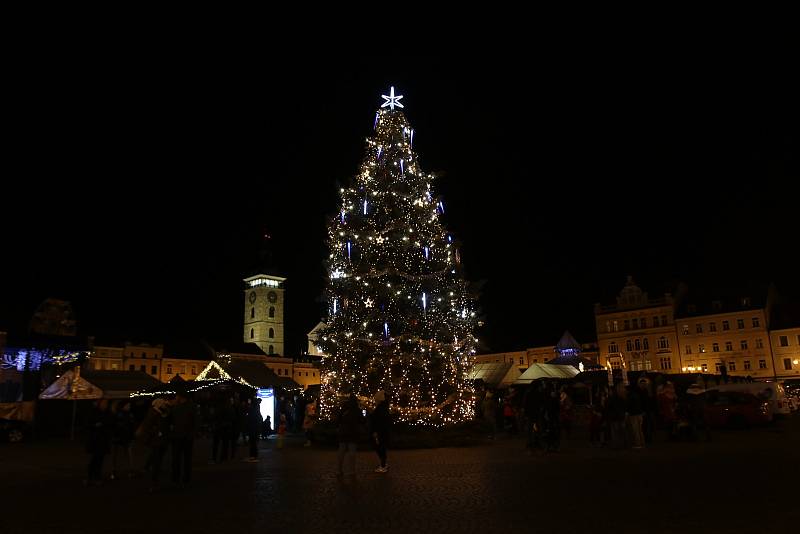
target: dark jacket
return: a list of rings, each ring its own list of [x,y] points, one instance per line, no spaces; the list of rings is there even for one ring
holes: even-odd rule
[[[642,415],[644,411],[644,407],[641,396],[639,394],[635,389],[631,389],[627,396],[626,406],[626,410],[629,415],[634,416]]]
[[[196,415],[194,403],[187,400],[173,406],[170,413],[172,420],[172,430],[171,437],[177,439],[194,438],[196,427]]]
[[[362,423],[362,414],[355,397],[352,396],[344,402],[340,408],[337,419],[338,435],[340,442],[354,442],[358,441],[360,428]]]
[[[389,435],[391,420],[388,401],[384,400],[383,402],[379,403],[371,414],[369,419],[370,429],[372,433],[377,433],[380,437],[384,438]]]
[[[98,408],[94,408],[91,414],[88,422],[89,428],[88,438],[86,448],[88,453],[107,453],[110,449],[112,432],[114,425],[114,420],[113,416],[108,410],[102,411]]]
[[[260,411],[260,404],[253,402],[250,407],[247,418],[248,422],[248,430],[250,433],[259,434],[262,432],[262,426],[263,422],[262,417]]]
[[[113,443],[125,446],[131,443],[134,437],[135,423],[134,416],[131,411],[119,410],[114,417]]]

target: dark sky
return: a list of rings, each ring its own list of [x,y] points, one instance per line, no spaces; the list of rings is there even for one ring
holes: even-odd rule
[[[338,209],[337,189],[356,172],[381,96],[391,84],[402,94],[424,170],[443,173],[438,188],[444,195],[448,228],[463,241],[463,261],[470,279],[485,281],[480,305],[487,326],[478,333],[489,349],[504,350],[554,343],[567,327],[582,341],[593,337],[592,303],[614,297],[630,274],[653,295],[684,281],[691,286],[774,280],[782,292],[798,297],[797,93],[792,90],[789,64],[774,54],[737,50],[635,46],[611,51],[595,45],[569,51],[562,47],[458,52],[432,50],[423,55],[326,51],[288,57],[285,49],[262,52],[172,44],[166,47],[106,46],[88,42],[76,48],[49,48],[11,77],[15,96],[6,129],[11,135],[3,192],[3,275],[0,279],[0,328],[23,330],[36,305],[48,296],[71,300],[83,333],[158,340],[199,335],[216,341],[237,340],[241,334],[242,278],[257,260],[263,233],[271,234],[273,251],[287,281],[287,349],[294,353],[305,348],[305,334],[321,316],[325,220]]]

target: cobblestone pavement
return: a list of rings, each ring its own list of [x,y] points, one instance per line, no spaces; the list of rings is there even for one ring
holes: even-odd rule
[[[613,451],[591,448],[581,439],[568,442],[561,452],[545,456],[527,456],[520,439],[502,439],[474,448],[390,451],[388,474],[373,473],[377,458],[369,451],[358,452],[356,481],[339,481],[334,475],[335,451],[304,448],[295,443],[282,450],[272,450],[272,443],[265,444],[258,465],[240,461],[219,465],[206,464],[208,443],[196,442],[194,482],[186,489],[167,488],[149,495],[145,479],[112,480],[99,488],[85,488],[81,484],[86,458],[78,444],[47,442],[0,446],[0,533],[185,532],[344,532],[415,533],[572,532],[716,532],[792,531],[800,520],[800,440],[800,419],[794,418],[769,429],[718,433],[711,443],[661,443],[641,451]]]

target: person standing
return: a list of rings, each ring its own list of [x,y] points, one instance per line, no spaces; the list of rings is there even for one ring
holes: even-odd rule
[[[387,455],[387,446],[391,424],[389,406],[388,401],[383,390],[378,390],[375,395],[374,399],[376,406],[370,416],[370,427],[372,439],[375,449],[380,461],[380,465],[375,470],[375,472],[384,473],[388,472]]]
[[[117,469],[119,464],[118,457],[122,454],[127,460],[129,476],[133,476],[133,459],[132,444],[134,436],[135,424],[134,416],[131,410],[130,402],[126,400],[122,400],[117,403],[113,412],[114,418],[114,423],[112,435],[112,471],[111,478],[115,479],[118,475]]]
[[[310,447],[312,444],[313,434],[313,430],[316,423],[317,415],[317,405],[316,400],[312,400],[306,404],[303,423],[303,427],[306,437],[305,447]]]
[[[246,461],[253,462],[258,462],[258,448],[259,436],[261,432],[263,420],[260,411],[261,398],[255,398],[251,400],[250,408],[247,416],[248,428],[248,439],[250,450],[250,454]]]
[[[163,398],[154,399],[144,420],[136,432],[136,436],[149,450],[144,470],[150,472],[151,480],[151,485],[149,490],[151,493],[157,490],[162,461],[167,449],[170,430],[169,403]]]
[[[355,461],[359,429],[362,419],[362,415],[356,398],[354,394],[350,393],[346,400],[341,405],[337,416],[338,438],[339,443],[337,457],[337,477],[341,477],[345,475],[355,478]]]
[[[102,482],[102,472],[104,457],[109,452],[112,432],[114,423],[113,417],[109,411],[107,399],[99,399],[95,405],[89,419],[89,431],[86,449],[90,456],[87,471],[88,477],[85,485],[100,485]]]
[[[189,400],[185,392],[178,393],[171,411],[172,427],[171,437],[172,443],[172,483],[181,486],[188,484],[191,480],[192,458],[193,442],[196,430],[196,415],[194,403]]]
[[[640,449],[644,447],[644,437],[642,428],[644,409],[641,397],[637,387],[631,386],[630,385],[626,401],[626,411],[628,415],[628,423],[631,431],[632,441],[632,447],[635,449]]]

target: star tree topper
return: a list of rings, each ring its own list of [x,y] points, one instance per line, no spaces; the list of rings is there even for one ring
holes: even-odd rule
[[[392,85],[390,88],[390,95],[381,95],[384,100],[387,100],[381,106],[382,108],[388,106],[393,111],[395,106],[401,108],[405,107],[398,101],[404,97],[401,95],[395,96],[394,92],[394,88]]]

